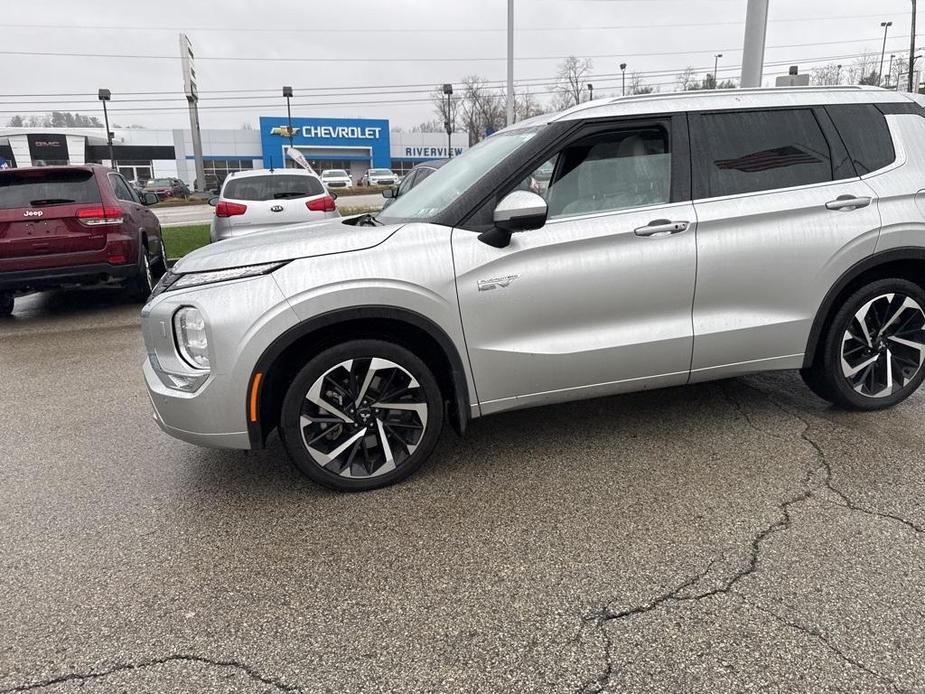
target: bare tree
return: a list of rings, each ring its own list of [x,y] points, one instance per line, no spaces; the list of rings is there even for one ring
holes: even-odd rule
[[[521,121],[542,114],[544,110],[537,101],[534,95],[526,89],[519,94],[515,92],[514,113],[514,117],[515,121]]]
[[[568,56],[559,66],[557,74],[557,83],[554,88],[557,97],[556,104],[566,108],[576,105],[587,99],[589,93],[585,90],[587,78],[592,74],[593,66],[591,59],[580,59],[574,56]]]
[[[812,69],[810,77],[811,83],[815,85],[836,85],[840,83],[842,70],[841,66],[833,63],[830,63],[825,65],[819,66]]]
[[[865,51],[862,55],[857,58],[847,70],[848,84],[875,85],[879,82],[879,54],[871,51]]]
[[[679,91],[685,91],[699,88],[699,85],[695,76],[694,68],[688,67],[676,76],[676,81]]]
[[[462,90],[458,106],[456,110],[457,121],[469,135],[469,145],[474,144],[483,139],[488,131],[501,129],[505,122],[505,94],[503,90],[495,89],[488,86],[482,77],[475,75],[470,75],[463,79]]]
[[[639,72],[633,72],[630,76],[630,84],[627,92],[634,95],[639,94],[648,94],[653,92],[654,88],[650,86],[642,84],[642,79]]]

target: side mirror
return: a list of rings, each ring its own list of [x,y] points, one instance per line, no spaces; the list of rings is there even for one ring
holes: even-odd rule
[[[338,196],[336,192],[332,190],[329,190],[328,193],[332,199],[337,200]]]
[[[388,199],[393,199],[398,197],[398,189],[395,185],[382,191],[382,197]]]
[[[215,207],[218,203],[219,199],[220,198],[216,196],[214,197],[209,198],[208,203],[209,205]]]
[[[142,203],[146,206],[157,204],[159,200],[158,196],[154,193],[150,192],[144,192],[142,195]]]
[[[512,233],[537,229],[545,225],[548,212],[547,202],[535,192],[518,190],[510,193],[501,200],[496,207],[493,214],[495,228],[479,235],[479,240],[494,247],[501,248],[509,245]]]

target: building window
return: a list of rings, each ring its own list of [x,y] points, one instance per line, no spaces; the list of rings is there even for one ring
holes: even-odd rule
[[[213,185],[220,187],[229,173],[253,169],[253,160],[249,159],[241,160],[226,160],[207,160],[203,161],[207,184],[210,188]],[[211,180],[214,176],[214,182]]]

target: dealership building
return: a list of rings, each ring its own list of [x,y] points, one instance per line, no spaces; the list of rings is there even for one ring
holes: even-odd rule
[[[389,168],[401,174],[423,161],[448,157],[448,139],[446,133],[418,133],[392,132],[388,120],[379,119],[292,118],[292,146],[299,150],[317,171],[329,168],[346,169],[356,181],[369,168]],[[30,128],[0,127],[0,164],[12,167],[93,163],[109,163],[109,149],[103,129],[81,128]],[[250,169],[296,165],[284,155],[289,144],[288,122],[285,117],[259,117],[259,129],[201,130],[205,172],[222,180],[230,172]],[[190,130],[135,129],[114,129],[113,154],[117,169],[130,180],[177,177],[192,185],[196,176]],[[464,133],[453,133],[452,149],[454,157],[468,148],[468,136]]]

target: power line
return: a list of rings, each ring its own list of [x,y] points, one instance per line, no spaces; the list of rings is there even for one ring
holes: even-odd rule
[[[393,28],[371,27],[367,28],[325,27],[313,27],[309,29],[278,27],[258,27],[173,26],[87,25],[34,24],[3,24],[8,28],[108,31],[177,31],[271,33],[346,33],[497,33],[506,32],[505,27],[471,27],[451,28],[443,27]],[[516,26],[516,32],[599,31],[637,30],[718,26],[744,26],[744,21],[726,21],[648,24],[598,25],[592,26]],[[768,23],[781,23],[821,21],[829,22],[843,20],[885,17],[884,13],[854,15],[783,18],[769,18]],[[889,16],[909,16],[910,12],[893,12]]]
[[[200,56],[195,59],[199,61],[259,62],[295,62],[299,63],[330,62],[342,63],[393,62],[505,62],[507,57],[466,57],[438,58],[428,57],[376,58],[310,57],[312,58],[248,56]],[[83,53],[47,51],[30,51],[0,50],[0,55],[12,55],[75,58],[73,57],[120,59],[180,60],[181,56],[127,54]],[[711,54],[716,51],[729,52],[742,52],[741,48],[735,47],[715,48],[686,51],[671,51],[636,53],[604,54],[594,54],[582,56],[590,59],[615,58],[652,57],[684,55]],[[823,42],[816,42],[767,46],[766,49],[794,48],[829,45],[837,45],[878,41],[879,37],[873,38],[851,39]],[[562,60],[572,56],[526,56],[514,57],[518,61]],[[910,35],[893,35],[892,39],[907,39]]]

